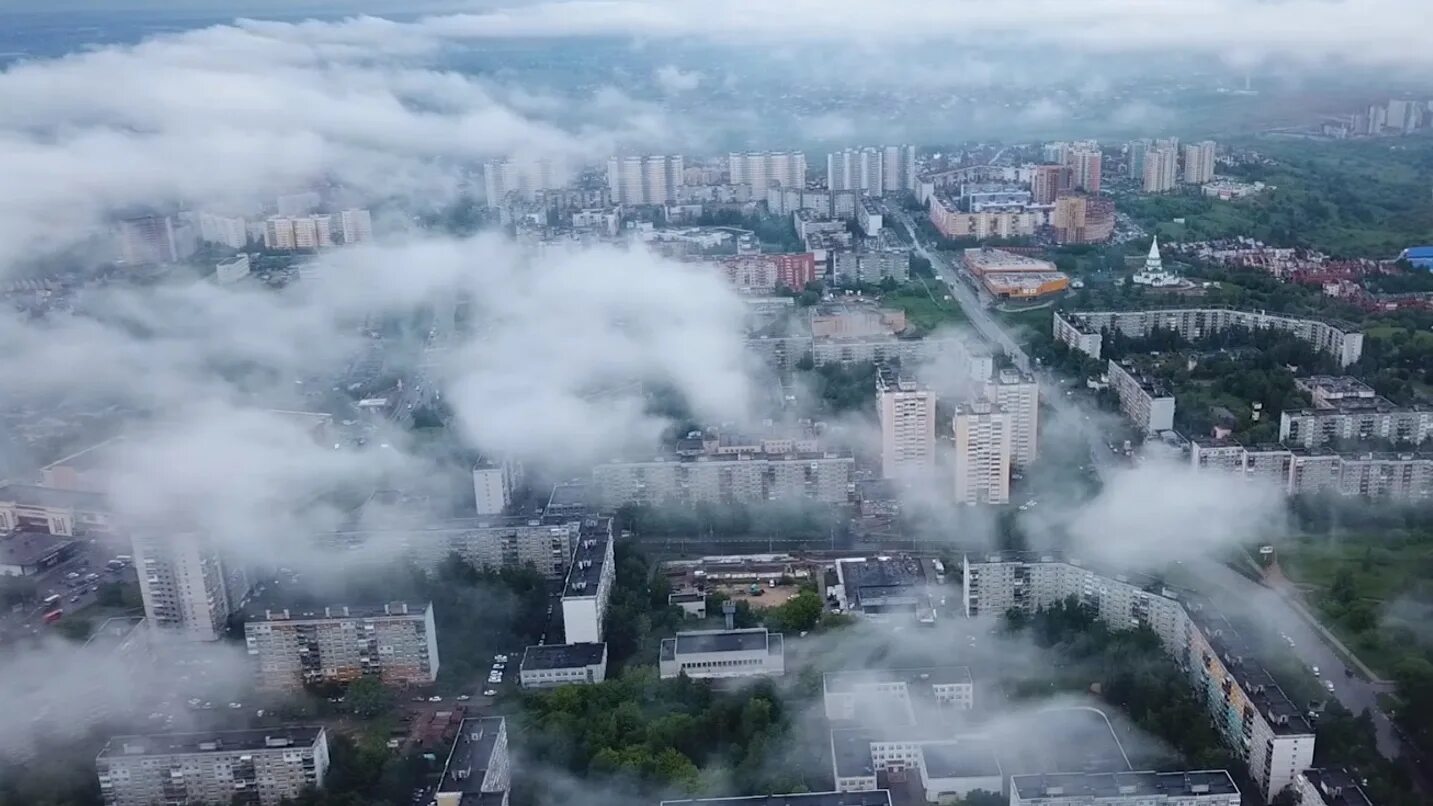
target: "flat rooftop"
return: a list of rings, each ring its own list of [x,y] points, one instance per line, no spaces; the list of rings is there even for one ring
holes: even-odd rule
[[[281,609],[271,608],[247,616],[248,622],[290,622],[399,617],[407,618],[422,616],[431,605],[429,602],[396,602],[375,605],[371,604],[359,605],[336,605],[326,607],[322,610],[306,611],[285,608]]]
[[[1363,790],[1359,780],[1343,769],[1325,768],[1305,770],[1302,774],[1319,792],[1326,806],[1374,806]],[[1306,804],[1303,806],[1317,806],[1317,804]]]
[[[1091,773],[1129,772],[1131,766],[1122,746],[1103,711],[1091,706],[1048,709],[1019,715],[1004,723],[998,733],[990,737],[1006,774]]]
[[[574,643],[572,644],[549,644],[526,647],[521,664],[521,670],[558,669],[576,668],[601,664],[605,662],[606,654],[606,643]]]
[[[1064,773],[1017,775],[1011,777],[1011,787],[1024,801],[1044,797],[1069,797],[1110,798],[1121,796],[1152,796],[1185,797],[1208,794],[1239,794],[1239,790],[1226,770],[1180,772]]]
[[[101,511],[107,508],[104,496],[98,493],[25,484],[8,484],[0,487],[0,502],[12,502],[18,505],[56,509],[70,509],[92,511]]]
[[[662,801],[661,806],[697,806],[701,804],[713,804],[721,806],[891,806],[890,794],[885,790],[861,792],[834,792],[781,795],[766,795]]]
[[[563,592],[563,597],[585,597],[596,596],[606,558],[611,536],[599,529],[582,529],[568,572]]]
[[[766,650],[771,642],[769,637],[781,635],[769,633],[765,627],[729,630],[678,632],[675,638],[675,651],[677,655],[725,652],[746,652]]]
[[[315,725],[263,729],[117,736],[110,739],[99,754],[98,759],[122,757],[154,756],[260,750],[274,750],[292,747],[307,747],[313,745],[324,729]]]
[[[57,556],[76,542],[71,539],[46,533],[18,532],[6,538],[0,538],[0,566],[18,566],[23,567],[36,566]]]
[[[978,777],[1000,776],[1002,772],[991,743],[979,736],[940,742],[929,742],[920,746],[927,776],[933,778]]]
[[[499,735],[505,729],[505,719],[500,717],[466,719],[462,722],[445,766],[437,793],[479,793],[486,771],[490,765]]]
[[[826,673],[822,679],[825,692],[838,693],[850,691],[859,686],[888,682],[904,682],[910,685],[922,685],[973,684],[969,666],[940,666],[891,669],[850,670]]]

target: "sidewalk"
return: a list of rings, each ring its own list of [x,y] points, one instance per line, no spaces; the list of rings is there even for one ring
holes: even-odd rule
[[[1347,662],[1354,666],[1373,685],[1392,688],[1392,681],[1380,677],[1368,666],[1345,644],[1336,635],[1326,628],[1304,603],[1302,595],[1288,578],[1284,576],[1276,561],[1262,573],[1263,584],[1276,593],[1302,618]]]

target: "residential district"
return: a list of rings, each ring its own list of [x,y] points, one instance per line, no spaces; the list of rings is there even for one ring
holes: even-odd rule
[[[127,525],[108,504],[108,457],[125,439],[73,412],[6,411],[15,435],[53,460],[0,486],[0,572],[31,583],[0,627],[8,654],[79,621],[115,590],[138,587],[137,613],[74,629],[75,638],[125,680],[181,679],[80,713],[37,694],[32,724],[63,715],[68,736],[130,723],[105,739],[89,770],[103,804],[302,803],[335,786],[357,722],[383,715],[391,727],[382,752],[418,761],[410,802],[451,806],[533,801],[520,792],[524,765],[559,767],[560,757],[517,752],[550,690],[610,686],[644,672],[647,687],[700,685],[699,697],[744,696],[756,680],[818,680],[819,731],[802,739],[825,767],[819,782],[782,792],[650,790],[615,802],[861,806],[982,801],[1049,806],[1233,806],[1241,803],[1368,804],[1372,768],[1418,751],[1365,691],[1362,671],[1315,684],[1316,698],[1287,687],[1309,682],[1307,663],[1286,679],[1265,667],[1288,653],[1248,634],[1262,629],[1213,593],[1052,552],[892,541],[916,492],[965,512],[1009,515],[1037,508],[1052,415],[1076,403],[1119,412],[1122,425],[1091,423],[1077,464],[1094,480],[1159,460],[1300,496],[1413,504],[1433,497],[1433,414],[1424,377],[1390,398],[1388,364],[1370,365],[1365,327],[1326,314],[1351,310],[1350,295],[1376,302],[1380,278],[1427,270],[1429,248],[1410,242],[1404,253],[1330,257],[1250,240],[1158,240],[1159,225],[1121,210],[1167,194],[1228,205],[1275,189],[1240,179],[1248,152],[1169,137],[1116,144],[1085,141],[931,151],[907,145],[843,148],[813,167],[801,151],[740,152],[713,159],[619,154],[600,167],[499,159],[483,166],[476,222],[505,230],[536,255],[605,242],[642,248],[716,273],[744,297],[746,349],[767,368],[777,407],[793,414],[756,434],[713,423],[669,436],[660,455],[611,456],[577,479],[535,479],[518,456],[483,455],[471,461],[472,509],[435,513],[417,492],[375,489],[340,529],[296,537],[358,573],[403,567],[434,581],[472,572],[490,584],[532,574],[539,627],[519,643],[471,643],[444,635],[475,612],[442,612],[462,600],[391,581],[360,598],[313,602],[297,570],[248,564],[203,533]],[[1013,695],[1004,668],[975,647],[1066,609],[1106,633],[1152,635],[1151,658],[1178,672],[1165,697],[1190,697],[1222,747],[1216,769],[1180,753],[1155,759],[1127,747],[1130,717],[1090,679],[1076,701]],[[261,211],[190,210],[116,222],[114,265],[158,274],[186,261],[218,285],[303,283],[315,253],[371,241],[376,217],[304,189]],[[439,406],[422,367],[393,365],[376,330],[364,354],[312,387],[348,389],[349,405],[283,413],[319,444],[358,445],[382,427],[412,428]],[[736,553],[718,534],[665,535],[642,517],[779,505],[836,513],[808,543]],[[1277,345],[1291,358],[1270,369],[1293,388],[1280,410],[1232,392],[1211,398],[1197,368]],[[842,663],[812,649],[870,628],[935,646],[936,661]],[[1377,715],[1385,740],[1365,759],[1322,748],[1318,726],[1343,695]],[[39,316],[68,309],[83,284],[124,279],[16,281],[6,300]],[[1431,118],[1428,104],[1388,107],[1349,122],[1348,136],[1418,130]],[[1224,293],[1248,276],[1308,293],[1278,310]],[[246,682],[232,685],[200,648],[230,644],[246,658]],[[854,444],[822,416],[869,411],[877,439]],[[53,748],[42,736],[0,733],[6,756],[33,763]],[[457,316],[433,314],[427,347],[441,351]],[[1093,271],[1082,256],[1128,244],[1137,252]],[[645,656],[628,620],[613,626],[619,602],[652,631]],[[300,720],[272,704],[298,695],[319,700]],[[1327,652],[1317,617],[1302,611],[1308,645]],[[463,680],[443,677],[447,656],[463,655]],[[557,802],[607,802],[593,789]],[[626,768],[612,757],[575,773]],[[811,378],[828,381],[811,401]]]

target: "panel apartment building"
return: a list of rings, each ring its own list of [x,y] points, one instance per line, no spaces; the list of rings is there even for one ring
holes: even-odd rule
[[[1291,448],[1281,445],[1244,446],[1232,439],[1219,440],[1196,438],[1190,443],[1190,461],[1195,470],[1239,473],[1250,479],[1266,479],[1280,486],[1288,495],[1329,494],[1370,499],[1411,500],[1433,498],[1433,454],[1422,452],[1339,452],[1326,448]]]
[[[268,610],[245,624],[245,638],[248,654],[255,659],[260,687],[272,690],[294,690],[306,685],[326,683],[350,683],[367,677],[388,686],[426,685],[436,680],[439,662],[432,604],[399,602],[375,606],[345,606],[325,608],[322,612],[300,613],[283,610]]]
[[[511,765],[506,722],[504,717],[466,718],[461,723],[434,795],[434,806],[508,806],[511,786]]]
[[[549,580],[564,580],[580,530],[580,523],[548,524],[533,516],[494,517],[456,519],[435,524],[414,524],[410,527],[402,527],[334,532],[319,537],[320,542],[347,548],[370,546],[394,552],[427,570],[436,569],[454,554],[475,567],[485,570],[521,567],[530,563]]]
[[[854,472],[854,459],[851,455],[831,452],[775,452],[761,450],[734,454],[671,455],[640,462],[614,461],[593,468],[593,480],[598,498],[606,508],[631,503],[657,505],[693,505],[700,502],[752,504],[773,501],[811,501],[832,504],[848,503]]]
[[[1032,375],[1013,369],[1002,369],[985,387],[985,397],[1004,411],[1010,419],[1011,437],[1011,463],[1017,467],[1024,467],[1033,463],[1038,454],[1039,384]]]
[[[953,419],[954,455],[954,501],[960,505],[1008,504],[1012,448],[1012,417],[1001,408],[983,399],[957,405]]]
[[[1200,600],[1182,600],[1156,580],[1133,575],[1105,575],[1054,555],[1014,553],[990,556],[982,560],[964,559],[964,604],[967,616],[999,615],[1012,608],[1028,612],[1073,597],[1097,610],[1102,621],[1114,630],[1145,626],[1158,635],[1165,650],[1184,668],[1226,744],[1244,760],[1267,803],[1313,763],[1314,732],[1297,707],[1255,659],[1233,625]]]
[[[565,639],[568,644],[586,643],[597,644],[604,640],[606,613],[615,579],[614,541],[611,534],[611,519],[590,518],[585,522],[569,568],[561,598]]]
[[[1343,367],[1357,362],[1362,355],[1363,337],[1351,324],[1256,311],[1209,307],[1119,311],[1055,312],[1053,334],[1056,339],[1097,359],[1101,357],[1102,333],[1106,330],[1134,337],[1144,336],[1157,328],[1173,330],[1186,339],[1192,340],[1237,326],[1253,330],[1264,328],[1289,332],[1320,351],[1333,356]]]
[[[1282,411],[1280,415],[1279,441],[1285,445],[1316,448],[1339,442],[1355,442],[1375,440],[1419,446],[1433,437],[1433,408],[1426,405],[1397,406],[1382,396],[1358,394],[1331,399],[1321,395],[1322,405],[1316,404],[1314,408]],[[1339,379],[1346,385],[1364,386],[1353,378]]]
[[[877,373],[877,408],[882,436],[882,477],[890,478],[929,473],[935,464],[935,433],[936,399],[934,392],[912,380],[901,377],[883,366]]]
[[[247,586],[241,574],[232,574],[226,570],[221,554],[207,537],[197,534],[165,534],[145,532],[133,536],[134,563],[137,571],[146,618],[153,629],[171,632],[190,640],[213,641],[223,637],[229,616],[238,606]]]
[[[1172,772],[1072,773],[1017,775],[1010,778],[1010,806],[1240,806],[1240,792],[1228,772],[1223,770]]]
[[[1117,394],[1122,412],[1138,427],[1147,432],[1167,431],[1173,429],[1173,419],[1175,411],[1175,399],[1172,393],[1162,382],[1143,373],[1127,361],[1119,362],[1110,360],[1107,372],[1110,386]]]
[[[238,804],[242,806],[276,806],[286,799],[295,799],[311,788],[322,789],[329,762],[326,734],[322,727],[286,727],[278,728],[217,732],[121,736],[110,738],[95,760],[104,806],[153,806],[157,804]]]

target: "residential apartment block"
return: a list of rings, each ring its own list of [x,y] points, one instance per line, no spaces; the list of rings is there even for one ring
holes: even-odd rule
[[[675,155],[653,155],[649,156],[616,156],[609,158],[607,165],[607,181],[612,202],[622,205],[662,205],[677,202],[677,188],[685,184],[683,156]]]
[[[1378,500],[1417,500],[1433,498],[1433,454],[1421,452],[1338,452],[1325,448],[1290,448],[1283,445],[1245,446],[1232,439],[1220,440],[1197,438],[1190,441],[1190,461],[1195,469],[1239,473],[1250,479],[1262,478],[1282,488],[1288,495],[1329,494]]]
[[[420,523],[395,527],[328,533],[317,538],[321,543],[356,549],[368,546],[383,554],[394,553],[411,561],[423,569],[436,569],[455,554],[464,561],[482,570],[522,567],[531,564],[548,579],[563,580],[581,528],[577,521],[558,524],[544,523],[541,519],[523,516],[481,518],[457,519],[430,524]]]
[[[1400,408],[1383,397],[1365,398],[1342,398],[1326,407],[1283,411],[1280,415],[1279,441],[1286,445],[1316,448],[1339,442],[1383,441],[1418,446],[1433,437],[1433,407],[1419,404]]]
[[[957,503],[969,505],[1008,503],[1009,487],[1012,454],[1012,418],[1001,408],[983,399],[958,405],[953,418],[954,454],[954,499]]]
[[[1010,806],[1240,806],[1240,792],[1226,770],[1181,772],[1073,773],[1015,775],[1010,778]]]
[[[985,398],[1003,410],[1010,420],[1011,440],[1011,464],[1019,468],[1032,464],[1038,455],[1039,386],[1033,375],[1008,368],[1000,371],[985,387]]]
[[[772,501],[812,501],[837,504],[849,501],[855,461],[852,456],[829,452],[762,452],[736,454],[687,456],[673,455],[642,462],[613,461],[593,468],[593,480],[597,497],[604,507],[615,507],[626,503],[691,505],[699,502],[751,504]]]
[[[463,719],[445,764],[442,776],[434,794],[434,806],[508,806],[511,786],[511,765],[506,720],[502,717]]]
[[[1012,608],[1028,612],[1072,597],[1096,609],[1102,621],[1115,630],[1146,626],[1158,636],[1165,650],[1184,668],[1226,744],[1244,760],[1267,803],[1312,764],[1315,732],[1304,718],[1302,709],[1293,703],[1255,659],[1234,627],[1202,600],[1179,596],[1157,580],[1133,575],[1105,575],[1054,555],[1013,553],[978,560],[963,559],[966,615],[998,615]]]
[[[711,679],[765,676],[780,676],[784,674],[784,642],[782,633],[771,633],[765,628],[677,632],[676,637],[662,640],[659,658],[660,677],[664,680],[684,675],[696,679]]]
[[[931,390],[882,366],[877,373],[877,408],[882,436],[882,474],[885,479],[928,473],[935,466],[935,432],[936,396]]]
[[[1147,432],[1167,431],[1172,429],[1175,410],[1175,399],[1171,391],[1159,380],[1146,375],[1128,362],[1117,362],[1112,360],[1108,362],[1108,376],[1110,387],[1117,393],[1121,409],[1133,424]]]
[[[1345,770],[1332,768],[1303,770],[1293,786],[1300,797],[1300,806],[1373,806],[1372,802],[1364,791],[1359,780]]]
[[[190,640],[215,641],[223,636],[228,618],[246,591],[230,589],[231,577],[216,546],[205,536],[193,533],[171,534],[146,531],[133,535],[134,564],[138,574],[145,615],[152,629],[171,632]]]
[[[614,543],[611,532],[611,518],[594,518],[585,519],[569,568],[561,598],[565,639],[570,644],[595,644],[604,641],[606,612],[615,578]]]
[[[777,152],[760,152],[730,153],[728,157],[729,184],[750,186],[753,195],[758,198],[765,196],[770,185],[779,184],[784,188],[797,188],[805,186],[807,164],[804,152],[781,151]]]
[[[1215,170],[1216,150],[1216,145],[1214,141],[1207,140],[1196,143],[1183,145],[1183,182],[1187,184],[1204,184],[1213,180]]]
[[[242,804],[246,806],[276,806],[286,799],[295,799],[311,788],[322,789],[329,762],[326,734],[322,727],[282,727],[278,728],[218,732],[117,736],[108,741],[96,759],[100,790],[105,806],[153,806],[157,804]]]
[[[1185,339],[1192,340],[1235,327],[1253,330],[1268,328],[1289,332],[1321,352],[1332,355],[1343,367],[1355,363],[1362,355],[1363,334],[1349,324],[1254,311],[1225,308],[1175,308],[1125,311],[1055,312],[1053,333],[1057,339],[1098,359],[1101,355],[1102,332],[1110,331],[1133,337],[1145,336],[1156,328],[1174,330]]]
[[[291,690],[320,683],[348,683],[367,678],[389,686],[425,685],[435,681],[440,666],[432,604],[399,602],[375,606],[329,606],[321,612],[303,613],[286,610],[269,610],[245,623],[245,638],[248,654],[255,659],[261,688]]]

